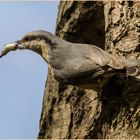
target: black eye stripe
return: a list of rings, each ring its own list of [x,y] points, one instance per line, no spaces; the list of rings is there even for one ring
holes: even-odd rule
[[[26,37],[22,40],[26,41],[29,41],[29,37]]]
[[[28,41],[26,42],[35,40],[38,41],[43,40],[47,43],[51,45],[56,45],[56,43],[51,41],[52,40],[46,37],[48,36],[40,35],[27,35],[21,39],[21,42],[25,42]]]
[[[23,41],[27,41],[36,40],[47,39],[43,36],[26,36],[21,40]]]

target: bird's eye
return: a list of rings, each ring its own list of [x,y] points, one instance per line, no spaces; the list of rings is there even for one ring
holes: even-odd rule
[[[27,37],[25,37],[24,40],[27,41],[30,39]]]

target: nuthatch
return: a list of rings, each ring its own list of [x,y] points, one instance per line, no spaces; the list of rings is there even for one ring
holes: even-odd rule
[[[87,89],[92,89],[97,90],[104,87],[112,76],[116,74],[120,74],[121,73],[126,74],[127,69],[130,67],[139,66],[140,64],[140,60],[136,59],[129,59],[117,58],[105,51],[94,45],[84,44],[75,43],[71,43],[60,38],[46,31],[38,30],[40,31],[35,31],[27,33],[22,39],[15,42],[16,43],[7,44],[3,50],[2,51],[0,57],[1,57],[7,54],[8,52],[13,51],[19,49],[28,49],[33,51],[41,55],[42,57],[48,64],[51,68],[52,73],[55,79],[61,83],[64,84],[68,85],[72,85],[80,87]]]

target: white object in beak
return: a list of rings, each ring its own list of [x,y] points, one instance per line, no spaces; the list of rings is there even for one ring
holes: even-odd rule
[[[18,46],[18,43],[10,43],[5,45],[5,49],[10,49],[14,48]]]

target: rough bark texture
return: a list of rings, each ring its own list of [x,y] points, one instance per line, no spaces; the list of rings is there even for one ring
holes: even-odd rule
[[[126,77],[116,76],[111,79],[107,87],[103,90],[102,94],[103,96],[98,97],[98,94],[92,90],[84,90],[76,88],[76,87],[60,85],[53,77],[49,71],[47,80],[40,123],[40,130],[38,138],[101,138],[113,138],[117,139],[124,138],[128,139],[131,138],[140,138],[140,83],[138,78],[139,72],[135,73],[135,77]],[[115,55],[122,57],[134,57],[139,58],[140,36],[140,2],[136,1],[135,2],[131,1],[103,1],[82,1],[64,1],[60,2],[57,23],[56,34],[67,41],[94,44],[104,49]]]

